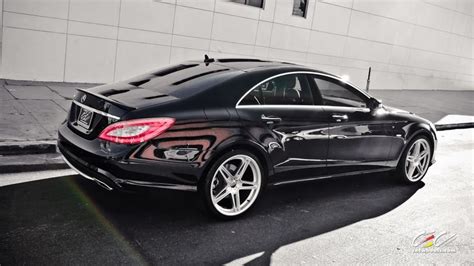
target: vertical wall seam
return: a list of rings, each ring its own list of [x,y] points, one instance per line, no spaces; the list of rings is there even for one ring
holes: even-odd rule
[[[219,0],[214,0],[214,3],[212,13],[211,26],[211,30],[209,38],[209,42],[207,52],[210,53],[211,53],[210,49],[211,47],[212,37],[214,26],[214,22],[216,6],[216,2]]]
[[[171,42],[169,50],[168,64],[172,63],[171,62],[171,57],[173,45],[174,33],[174,26],[176,18],[177,3],[175,0],[174,5],[174,11],[172,21],[171,37]]]
[[[272,59],[272,57],[270,57],[270,50],[272,46],[273,30],[275,22],[276,11],[277,7],[277,0],[273,0],[275,4],[274,3],[274,8],[272,20],[271,25],[270,38],[268,48],[268,53],[267,57],[270,59]]]
[[[119,5],[119,11],[117,25],[116,41],[115,54],[114,60],[113,77],[113,82],[117,81],[116,80],[117,59],[118,53],[118,39],[120,27],[121,12],[122,0],[120,0]]]
[[[66,71],[67,57],[68,45],[69,27],[69,20],[70,12],[71,0],[68,0],[68,8],[66,24],[66,30],[65,47],[64,59],[63,72],[63,82],[66,82]]]

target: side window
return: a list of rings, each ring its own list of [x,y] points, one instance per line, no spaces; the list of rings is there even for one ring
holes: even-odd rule
[[[341,84],[316,77],[313,77],[316,86],[321,95],[320,96],[321,100],[324,105],[338,106],[349,107],[366,107],[366,103],[363,97],[359,95],[355,92],[346,87]]]
[[[240,105],[313,105],[313,98],[310,87],[305,76],[303,75],[285,75],[270,80],[263,83],[249,92],[245,98],[240,103]]]

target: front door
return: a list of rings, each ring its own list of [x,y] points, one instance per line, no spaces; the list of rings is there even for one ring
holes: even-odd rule
[[[327,157],[328,174],[337,174],[349,172],[360,171],[376,170],[385,168],[391,144],[391,137],[389,133],[389,126],[383,119],[383,117],[377,115],[367,107],[368,97],[353,87],[341,81],[325,76],[311,75],[309,78],[310,83],[317,88],[316,97],[322,104],[329,122],[329,145]]]

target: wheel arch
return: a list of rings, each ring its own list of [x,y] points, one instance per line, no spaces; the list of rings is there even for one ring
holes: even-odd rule
[[[263,169],[265,175],[268,176],[273,174],[273,166],[269,157],[266,153],[266,151],[263,147],[256,143],[250,140],[241,138],[237,139],[233,138],[220,145],[213,151],[211,156],[206,162],[203,168],[202,176],[199,180],[203,180],[206,175],[215,162],[222,156],[227,153],[231,151],[240,149],[245,150],[251,153],[257,157]]]
[[[430,147],[432,151],[431,157],[431,161],[434,157],[434,153],[436,148],[436,137],[432,132],[430,129],[429,125],[421,124],[423,123],[418,123],[411,127],[407,135],[405,147],[402,150],[398,157],[398,163],[400,163],[400,160],[405,150],[409,148],[409,145],[408,145],[411,141],[417,137],[421,136],[425,136],[428,140]]]

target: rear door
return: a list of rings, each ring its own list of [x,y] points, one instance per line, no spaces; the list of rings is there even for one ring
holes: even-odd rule
[[[363,171],[377,169],[385,167],[391,143],[391,137],[389,133],[389,126],[382,115],[380,116],[371,111],[367,106],[368,97],[348,84],[333,78],[322,75],[309,75],[309,81],[316,89],[316,97],[323,104],[326,116],[329,121],[329,143],[327,161],[329,174],[336,174],[355,171]]]
[[[312,176],[324,175],[325,171],[328,142],[328,122],[323,107],[314,105],[312,89],[305,74],[283,74],[267,80],[256,86],[238,103],[237,108],[238,113],[244,126],[258,143],[263,143],[270,154],[276,175],[274,182],[282,182]],[[289,170],[298,170],[298,173],[285,174]]]

